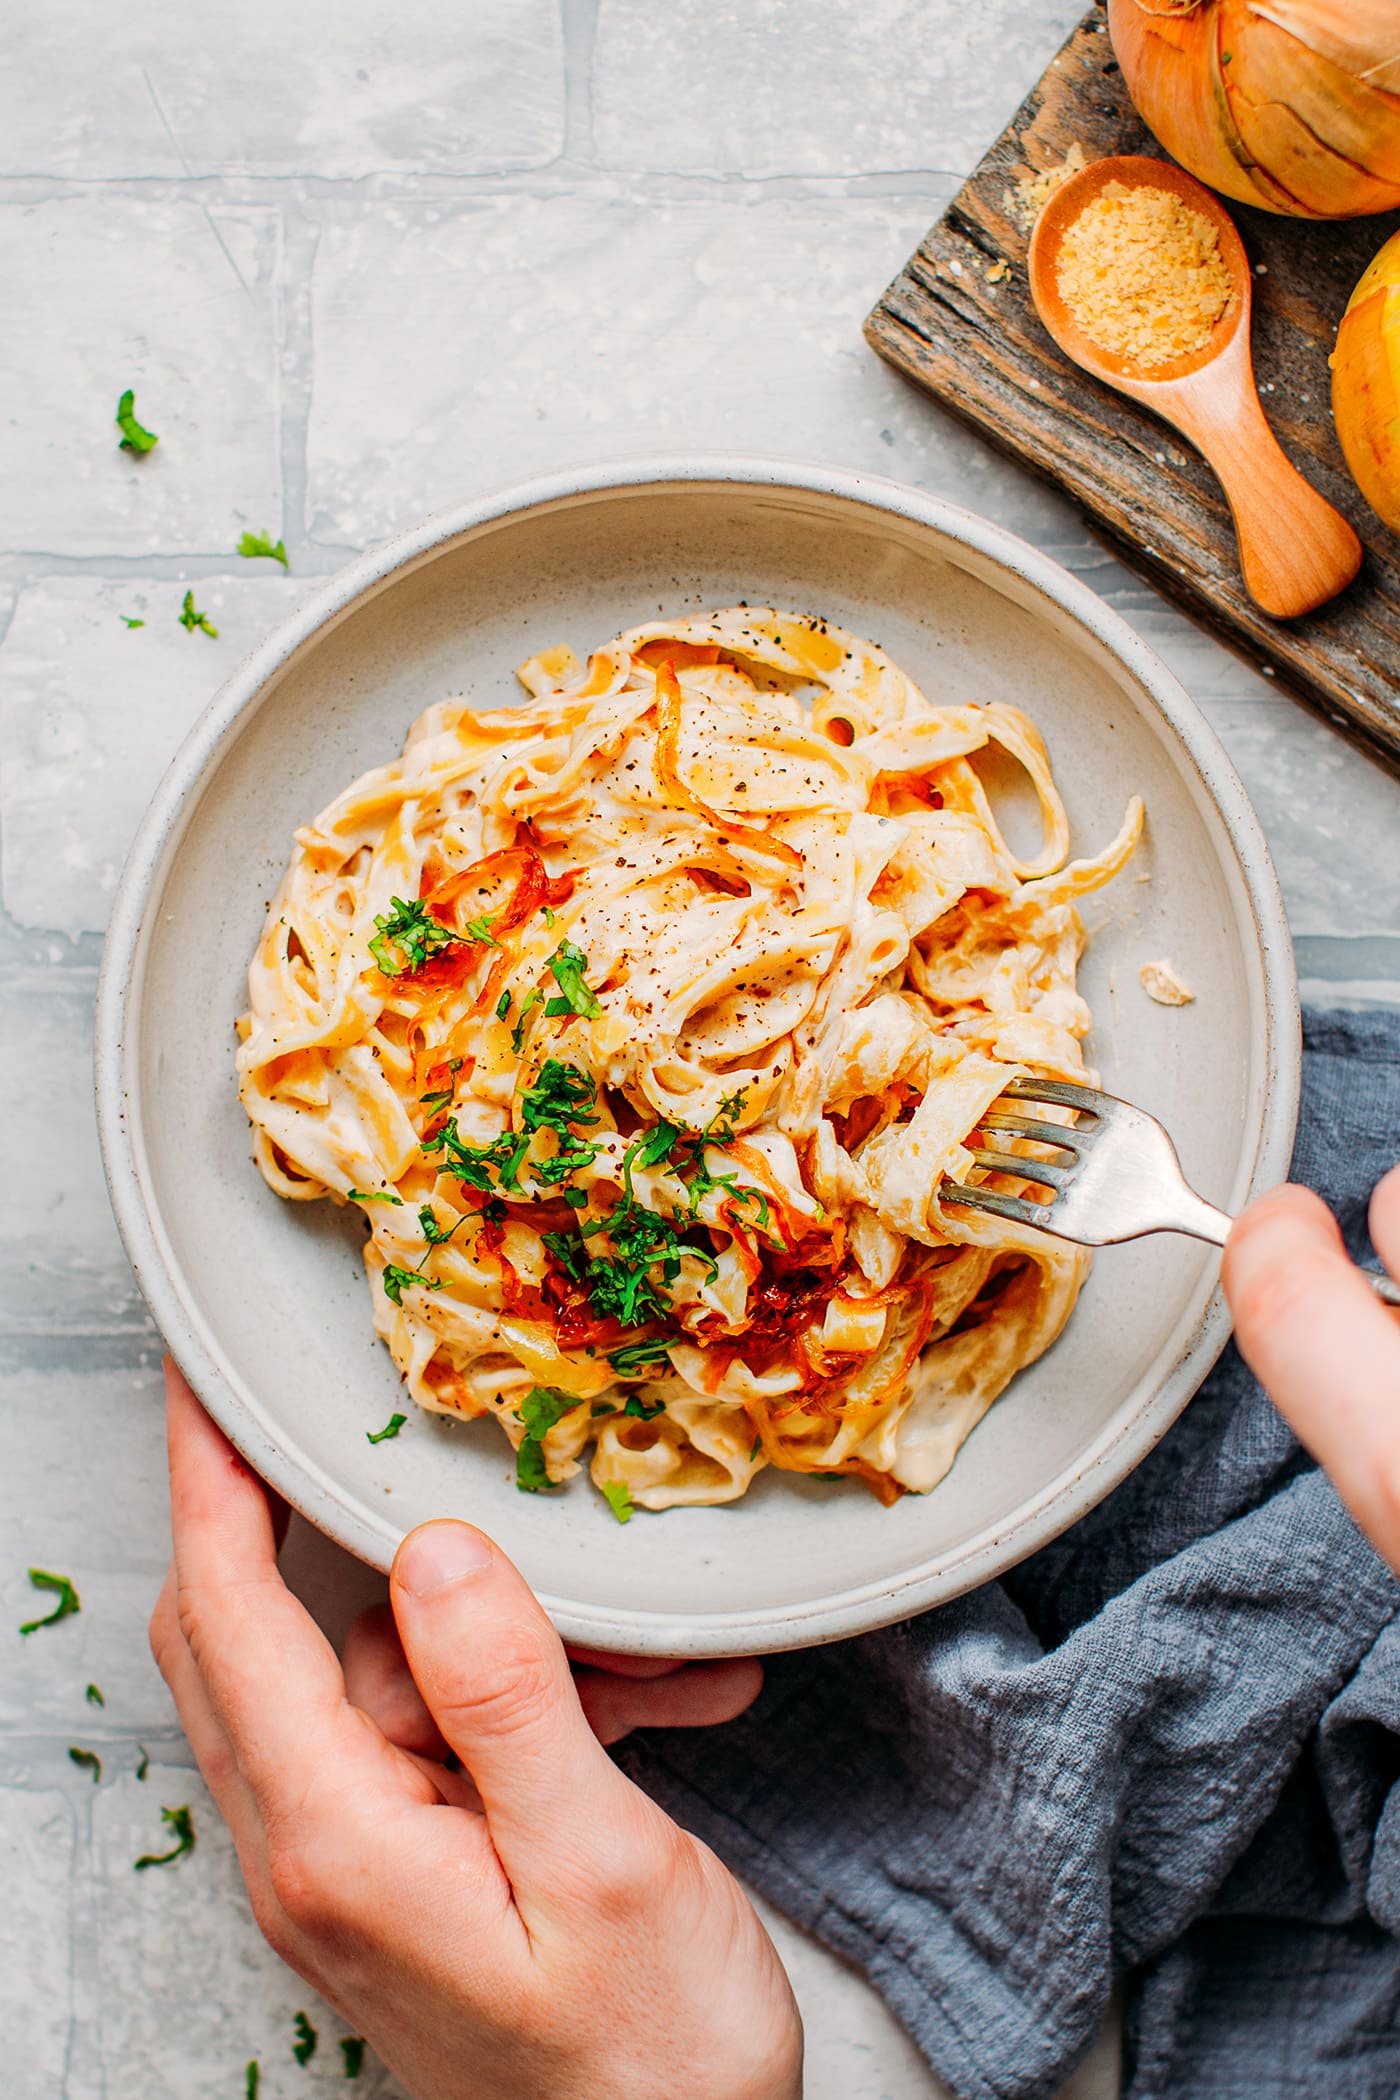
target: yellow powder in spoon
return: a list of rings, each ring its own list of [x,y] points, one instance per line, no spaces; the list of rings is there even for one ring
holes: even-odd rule
[[[1230,300],[1232,285],[1212,221],[1167,189],[1109,181],[1064,231],[1056,267],[1057,288],[1073,320],[1101,349],[1149,369],[1203,348]]]

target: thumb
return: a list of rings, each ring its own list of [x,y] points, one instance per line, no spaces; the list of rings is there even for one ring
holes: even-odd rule
[[[513,1565],[483,1533],[461,1521],[439,1520],[416,1527],[401,1543],[391,1571],[391,1602],[409,1668],[438,1727],[477,1785],[498,1854],[512,1883],[542,1864],[552,1874],[591,1841],[602,1843],[630,1785],[606,1756],[584,1715],[561,1642],[534,1595]]]

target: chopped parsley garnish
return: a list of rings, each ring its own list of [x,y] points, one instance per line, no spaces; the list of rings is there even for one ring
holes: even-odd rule
[[[740,1088],[733,1094],[722,1098],[715,1116],[706,1127],[704,1135],[721,1144],[729,1142],[735,1135],[735,1120],[742,1111],[748,1089]]]
[[[408,1419],[405,1414],[394,1412],[384,1428],[377,1432],[366,1432],[366,1438],[372,1444],[377,1444],[396,1437]]]
[[[100,1757],[94,1752],[80,1747],[70,1746],[68,1752],[70,1760],[78,1767],[91,1770],[94,1784],[100,1782],[102,1774],[102,1765]]]
[[[531,988],[523,995],[518,1011],[517,1019],[511,1031],[511,1045],[513,1053],[518,1057],[521,1055],[527,1016],[534,1006],[540,1002],[543,996],[539,988]]]
[[[542,1446],[544,1438],[555,1425],[580,1404],[577,1397],[537,1385],[523,1397],[516,1412],[524,1425],[525,1435],[517,1451],[517,1486],[524,1492],[539,1492],[551,1486]]]
[[[392,897],[390,913],[375,916],[376,936],[369,942],[369,952],[382,974],[390,978],[419,971],[430,960],[452,944],[461,942],[463,938],[431,915],[422,900],[407,901],[399,897]],[[391,950],[398,950],[397,959]]]
[[[445,1287],[441,1281],[427,1278],[416,1271],[390,1264],[385,1267],[383,1274],[383,1286],[385,1294],[395,1306],[402,1306],[403,1289],[418,1286],[433,1290],[439,1290]]]
[[[347,1192],[348,1200],[365,1203],[377,1202],[398,1206],[402,1205],[403,1199],[396,1193],[389,1191],[366,1191],[351,1187]]]
[[[199,629],[213,638],[218,638],[219,630],[212,623],[207,613],[198,611],[194,604],[192,590],[186,590],[181,611],[178,616],[179,622],[189,633]]]
[[[85,1699],[89,1705],[100,1708],[105,1708],[106,1703],[105,1698],[99,1687],[94,1683],[89,1683],[85,1689]]]
[[[129,630],[141,628],[145,625],[144,619],[120,614],[118,616],[124,623]]]
[[[250,2060],[246,2066],[245,2081],[245,2100],[258,2100],[260,2084],[260,2066],[257,2060]]]
[[[761,1436],[755,1436],[749,1452],[749,1458],[751,1462],[756,1459],[762,1449],[762,1440]]]
[[[570,1279],[582,1285],[596,1314],[604,1318],[611,1316],[627,1327],[663,1320],[670,1312],[670,1300],[659,1291],[651,1271],[659,1267],[662,1284],[672,1285],[679,1276],[682,1251],[701,1251],[685,1249],[674,1221],[626,1201],[611,1214],[571,1233],[550,1232],[541,1236]],[[587,1239],[606,1231],[613,1253],[595,1253],[587,1246]]]
[[[629,1487],[625,1482],[605,1481],[600,1483],[601,1490],[617,1522],[621,1524],[629,1523],[633,1514],[634,1507]]]
[[[631,1393],[622,1410],[625,1415],[646,1422],[651,1420],[665,1412],[665,1402],[660,1400],[648,1403],[643,1396],[637,1393]]]
[[[549,1127],[562,1136],[566,1134],[569,1126],[596,1123],[597,1086],[591,1076],[577,1066],[554,1059],[547,1059],[535,1082],[521,1097],[522,1126],[531,1133]]]
[[[467,923],[466,937],[474,942],[499,948],[501,944],[495,938],[491,930],[495,919],[489,914],[483,914]]]
[[[562,1142],[558,1151],[549,1158],[531,1162],[536,1181],[547,1186],[554,1186],[571,1179],[573,1174],[594,1162],[600,1148],[593,1140],[582,1138]],[[573,1195],[583,1196],[583,1191],[564,1191],[566,1200]]]
[[[475,1145],[459,1136],[456,1117],[449,1117],[437,1131],[421,1141],[424,1154],[441,1152],[440,1171],[465,1185],[489,1193],[495,1185],[492,1175],[493,1168],[502,1186],[516,1188],[518,1172],[530,1145],[530,1132],[504,1131],[483,1145]]]
[[[144,1781],[147,1777],[150,1765],[150,1755],[144,1745],[138,1744],[137,1746],[140,1753],[140,1759],[136,1771],[135,1776],[138,1781]]]
[[[194,1850],[196,1841],[191,1811],[188,1805],[175,1808],[161,1807],[161,1818],[174,1836],[175,1843],[168,1852],[161,1854],[144,1854],[134,1862],[135,1870],[140,1871],[151,1867],[171,1864]]]
[[[509,1013],[511,1002],[511,995],[509,991],[504,991],[501,996],[495,1008],[495,1014],[498,1021],[504,1021]]]
[[[366,2044],[363,2037],[343,2037],[339,2044],[344,2061],[344,2075],[347,2080],[357,2079],[362,2073]]]
[[[602,1015],[602,1009],[596,997],[585,981],[584,973],[588,965],[587,955],[568,940],[562,942],[548,960],[548,966],[559,987],[561,996],[547,1001],[546,1014],[552,1017],[570,1013],[594,1020]]]
[[[624,1345],[608,1355],[608,1363],[621,1375],[634,1375],[648,1368],[667,1362],[672,1341],[663,1336]],[[646,1418],[646,1413],[638,1403],[636,1411]],[[626,1411],[634,1412],[630,1399]]]
[[[246,531],[241,535],[236,551],[241,557],[250,559],[267,557],[278,561],[286,569],[290,568],[283,539],[279,538],[275,544],[267,533],[256,534]]]
[[[635,1148],[636,1162],[644,1167],[650,1167],[670,1159],[676,1140],[682,1135],[679,1127],[661,1119],[656,1123]]]
[[[292,2054],[300,2065],[306,2065],[315,2053],[318,2043],[318,2035],[304,2011],[297,2011],[293,2024],[296,2037],[292,2049]]]
[[[516,1484],[520,1491],[534,1493],[548,1490],[552,1486],[541,1445],[533,1439],[527,1437],[517,1449]]]
[[[531,1389],[520,1402],[517,1412],[525,1427],[527,1436],[539,1441],[567,1414],[579,1405],[577,1397],[551,1388],[536,1386]]]
[[[123,434],[119,442],[119,448],[139,456],[150,452],[160,440],[156,435],[143,427],[137,420],[134,413],[134,391],[128,388],[120,396],[115,418],[117,424]]]
[[[469,1219],[466,1215],[461,1216],[451,1227],[445,1228],[439,1225],[431,1208],[426,1204],[420,1207],[418,1214],[420,1226],[430,1247],[447,1244]]]
[[[28,1569],[29,1582],[35,1590],[54,1594],[58,1600],[53,1611],[44,1617],[37,1618],[20,1626],[20,1634],[26,1636],[43,1627],[54,1625],[80,1611],[81,1606],[78,1592],[68,1577],[32,1567]]]

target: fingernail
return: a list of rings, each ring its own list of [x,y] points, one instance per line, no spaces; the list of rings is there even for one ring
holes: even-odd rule
[[[398,1551],[393,1576],[399,1586],[414,1596],[425,1597],[445,1587],[483,1572],[493,1556],[490,1541],[472,1527],[453,1521],[436,1521],[421,1526],[408,1535]]]

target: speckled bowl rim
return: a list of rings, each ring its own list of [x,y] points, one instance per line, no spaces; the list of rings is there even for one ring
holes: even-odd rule
[[[116,894],[99,976],[95,1033],[95,1077],[99,1137],[112,1204],[133,1270],[156,1323],[211,1414],[257,1471],[306,1518],[358,1557],[382,1569],[389,1564],[384,1539],[347,1508],[334,1478],[289,1456],[246,1407],[170,1254],[145,1165],[139,1092],[140,1014],[150,901],[225,744],[293,655],[352,610],[466,533],[561,501],[639,488],[744,486],[834,497],[929,530],[984,557],[1069,616],[1124,668],[1174,733],[1176,747],[1217,811],[1237,855],[1262,974],[1263,1008],[1248,1017],[1252,1061],[1264,1072],[1250,1191],[1283,1180],[1290,1161],[1301,1087],[1301,1022],[1291,942],[1278,882],[1258,819],[1220,742],[1176,678],[1125,620],[1057,563],[1010,532],[945,500],[875,476],[834,467],[745,457],[693,455],[612,462],[532,480],[435,516],[349,563],[268,635],[217,692],[176,753],[138,829]],[[618,1652],[698,1656],[772,1651],[840,1639],[901,1619],[967,1592],[1041,1548],[1088,1512],[1142,1460],[1170,1427],[1218,1357],[1229,1335],[1228,1311],[1217,1288],[1147,1401],[1094,1443],[1073,1474],[1025,1501],[1004,1523],[961,1547],[872,1582],[793,1606],[675,1616],[591,1605],[541,1591],[541,1601],[565,1638]]]

